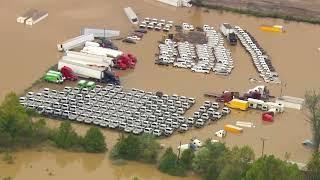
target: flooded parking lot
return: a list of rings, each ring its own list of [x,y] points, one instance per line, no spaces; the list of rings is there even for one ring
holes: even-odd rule
[[[123,7],[130,6],[136,11],[139,17],[157,17],[172,20],[176,23],[188,22],[196,26],[207,24],[212,25],[217,29],[221,23],[226,22],[247,29],[259,42],[272,58],[272,62],[283,82],[283,94],[294,96],[303,97],[306,89],[319,89],[318,79],[319,75],[318,68],[320,64],[319,41],[320,26],[298,23],[286,23],[281,20],[263,19],[241,15],[210,11],[208,14],[199,8],[185,9],[178,9],[157,3],[151,0],[137,1],[139,0],[110,1],[96,0],[89,2],[82,2],[74,0],[57,3],[53,1],[40,2],[32,0],[23,2],[17,1],[4,1],[0,9],[0,21],[6,24],[0,30],[3,41],[0,45],[1,50],[0,73],[2,83],[0,89],[0,98],[10,91],[21,92],[33,82],[41,77],[45,70],[56,63],[61,55],[56,48],[57,43],[79,34],[81,27],[103,27],[120,30],[124,35],[133,28],[123,12]],[[185,70],[169,67],[162,67],[154,64],[154,55],[157,51],[157,41],[161,39],[162,34],[158,32],[149,32],[142,40],[135,45],[128,45],[120,42],[116,42],[121,50],[131,52],[138,57],[138,64],[134,70],[119,72],[124,88],[128,89],[133,87],[151,91],[156,91],[160,90],[168,94],[178,94],[197,98],[197,105],[187,113],[190,114],[206,100],[203,96],[203,92],[220,92],[226,89],[244,92],[257,85],[249,82],[248,78],[257,78],[258,76],[249,56],[241,46],[230,47],[234,61],[235,68],[229,77],[220,77],[213,75],[198,74]],[[110,179],[131,179],[136,176],[142,179],[179,179],[162,174],[153,166],[131,162],[123,166],[115,166],[108,158],[108,154],[104,155],[73,153],[51,149],[47,151],[27,150],[16,153],[15,164],[7,165],[0,163],[1,176],[11,176],[17,179],[85,179],[93,177],[100,179],[108,177]],[[258,157],[261,152],[261,137],[267,138],[265,149],[265,153],[274,154],[280,158],[287,152],[291,154],[290,160],[301,162],[307,161],[310,156],[310,151],[301,146],[301,142],[305,139],[311,137],[310,128],[306,120],[306,111],[286,110],[283,114],[276,116],[274,124],[262,124],[260,111],[241,112],[234,111],[225,119],[200,129],[194,129],[185,134],[178,134],[160,141],[167,146],[176,147],[181,140],[184,144],[195,136],[202,140],[214,136],[214,132],[222,128],[224,124],[240,121],[252,121],[257,128],[246,128],[241,135],[229,135],[224,140],[229,146],[249,144],[255,151]],[[16,15],[31,7],[46,10],[50,13],[48,18],[30,28],[15,22]],[[285,26],[287,32],[282,34],[259,31],[260,24],[281,24]],[[104,130],[109,149],[115,143],[118,136],[117,132]],[[272,95],[279,96],[281,85],[268,85]],[[77,131],[84,132],[89,126],[74,124]],[[53,127],[57,126],[58,121],[50,120],[49,124]],[[189,179],[197,179],[200,177],[190,176]],[[53,176],[48,175],[51,171]]]

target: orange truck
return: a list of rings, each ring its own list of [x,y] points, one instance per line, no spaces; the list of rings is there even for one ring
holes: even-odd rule
[[[231,133],[238,134],[242,133],[243,132],[243,128],[242,128],[232,125],[227,124],[227,125],[224,126],[224,130]]]

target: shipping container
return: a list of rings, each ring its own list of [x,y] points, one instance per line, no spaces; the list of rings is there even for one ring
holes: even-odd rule
[[[247,101],[242,100],[238,99],[232,99],[232,100],[224,104],[230,108],[243,110],[247,110],[249,106],[249,102]]]
[[[86,66],[95,67],[99,67],[107,69],[111,66],[110,65],[109,63],[101,62],[94,61],[90,61],[86,59],[76,58],[67,56],[63,56],[61,60],[63,60],[67,61],[81,64]]]
[[[87,35],[83,35],[73,38],[62,43],[61,44],[57,44],[57,47],[59,51],[65,51],[81,46],[85,44],[85,42],[89,41],[93,41],[94,39],[94,38],[93,34],[89,34]]]
[[[243,132],[243,128],[238,127],[233,125],[225,125],[224,128],[224,130],[231,133],[235,133],[238,134]]]
[[[279,97],[276,99],[276,103],[280,103],[284,105],[284,107],[289,108],[297,109],[299,110],[303,107],[304,103],[304,99],[295,97],[287,96],[281,96],[283,97]]]

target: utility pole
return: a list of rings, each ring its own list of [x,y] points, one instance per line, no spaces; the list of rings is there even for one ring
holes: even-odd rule
[[[181,145],[181,140],[180,143],[180,147],[179,145],[180,148],[178,150],[178,155],[177,162],[178,160],[177,164],[178,163],[180,159]]]
[[[286,87],[286,83],[285,82],[282,86],[281,84],[281,88],[280,97],[282,97],[283,90],[283,86]]]
[[[264,152],[265,142],[267,139],[268,138],[261,137],[260,139],[262,142],[262,151],[261,156],[263,157],[264,156]]]

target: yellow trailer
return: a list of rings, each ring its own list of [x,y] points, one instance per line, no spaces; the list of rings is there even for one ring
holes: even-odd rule
[[[224,104],[230,108],[234,109],[247,110],[248,110],[249,106],[249,102],[247,101],[242,100],[238,99],[232,99],[232,100]]]
[[[283,26],[277,25],[271,26],[264,25],[260,26],[260,29],[264,31],[273,32],[284,32],[284,30]]]
[[[239,127],[227,124],[227,125],[224,126],[224,130],[231,133],[239,134],[243,132],[243,129]]]

